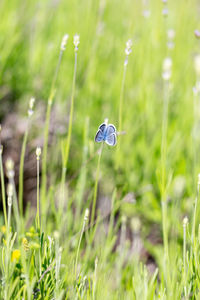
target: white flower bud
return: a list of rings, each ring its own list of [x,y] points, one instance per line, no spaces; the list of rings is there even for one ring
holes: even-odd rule
[[[197,76],[200,76],[200,54],[199,54],[195,56],[194,61],[194,65],[195,71]]]
[[[84,219],[85,223],[88,219],[89,217],[89,210],[88,207],[85,211]]]
[[[164,59],[163,64],[163,71],[162,75],[163,79],[164,80],[168,81],[171,77],[171,75],[172,61],[170,57],[168,57]]]
[[[188,217],[186,215],[183,220],[183,226],[186,227],[188,223]]]
[[[36,155],[38,161],[40,158],[41,153],[41,149],[42,148],[38,147],[36,149]]]
[[[67,42],[69,37],[68,33],[67,35],[66,33],[63,37],[61,44],[61,50],[64,51],[65,51]]]
[[[130,38],[126,43],[125,53],[127,56],[131,54],[130,53],[132,52],[132,44],[133,46],[132,41]]]
[[[168,39],[173,40],[175,36],[175,32],[174,29],[169,29],[167,32]]]
[[[34,111],[33,110],[35,102],[35,98],[33,97],[32,96],[29,102],[28,116],[31,117],[32,116]]]
[[[196,38],[199,39],[200,37],[200,31],[199,30],[195,30],[194,33]]]
[[[75,33],[73,42],[75,47],[75,52],[78,51],[78,46],[80,42],[80,37],[77,33],[76,35]]]
[[[10,182],[7,187],[7,193],[8,197],[12,197],[13,195],[13,186]]]
[[[7,159],[5,164],[6,168],[6,173],[8,178],[13,178],[14,176],[14,163],[12,159],[10,158],[8,159]]]

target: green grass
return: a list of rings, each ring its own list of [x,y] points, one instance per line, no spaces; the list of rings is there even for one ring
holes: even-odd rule
[[[200,91],[195,96],[192,89],[200,79],[194,67],[194,56],[200,52],[200,42],[194,35],[194,29],[200,29],[198,0],[169,1],[166,5],[170,11],[167,17],[162,16],[164,5],[161,1],[151,0],[146,5],[141,1],[121,0],[109,1],[102,0],[40,1],[1,0],[0,5],[0,86],[2,137],[5,129],[4,120],[10,109],[17,112],[20,118],[27,118],[28,124],[22,144],[22,152],[17,154],[20,162],[19,187],[17,192],[12,175],[2,162],[7,144],[3,144],[0,163],[2,212],[0,216],[0,299],[146,299],[200,299],[200,293],[200,209],[199,205],[200,141],[199,129],[200,115],[199,107]],[[40,159],[35,158],[37,189],[35,207],[27,205],[26,211],[22,215],[23,183],[23,172],[27,148],[36,136],[43,140]],[[119,131],[117,147],[102,146],[94,142],[95,132],[106,117]],[[172,57],[172,67],[170,81],[163,80],[163,62],[166,57]],[[175,29],[174,49],[167,48],[167,30]],[[124,68],[126,41],[131,38],[134,45]],[[30,97],[36,97],[33,117],[29,120],[27,113]],[[45,106],[46,116],[42,116],[43,129],[37,127],[36,121],[40,114],[41,105]],[[81,35],[78,50],[74,51],[73,38],[75,34]],[[66,32],[69,36],[65,51],[60,48],[62,39]],[[50,129],[55,117],[59,121],[55,126],[50,140]],[[150,9],[151,14],[148,19],[142,15],[143,9]],[[19,208],[16,202],[19,191]],[[64,131],[60,130],[59,124],[63,125]]]

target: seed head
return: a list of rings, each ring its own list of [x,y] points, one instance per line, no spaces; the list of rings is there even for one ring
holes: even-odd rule
[[[132,52],[132,46],[133,44],[131,39],[129,39],[126,43],[125,53],[127,56],[131,54],[130,53]]]
[[[14,176],[14,163],[12,159],[10,158],[9,157],[6,161],[5,165],[6,167],[6,173],[8,178],[13,178]]]
[[[183,227],[186,227],[188,223],[188,217],[186,215],[183,220]]]
[[[197,76],[200,76],[200,54],[197,54],[194,59],[194,66],[196,73]]]
[[[174,29],[169,29],[167,32],[168,39],[173,40],[175,37],[175,33]]]
[[[8,206],[12,206],[12,201],[13,193],[14,191],[13,190],[13,186],[10,182],[7,187],[7,195],[8,199],[7,197],[8,205]]]
[[[33,110],[35,102],[35,98],[33,97],[32,96],[29,102],[28,116],[31,117],[32,116],[34,111]]]
[[[79,51],[78,50],[78,46],[80,42],[80,37],[77,33],[76,35],[75,33],[73,41],[75,48],[75,52]]]
[[[199,30],[195,30],[194,33],[196,38],[199,39],[200,39],[200,31]]]
[[[163,7],[162,13],[164,17],[167,17],[169,12],[167,7],[165,7],[164,9]]]
[[[26,240],[28,239],[24,237],[22,240],[22,244],[25,251],[28,251],[30,249],[28,240]]]
[[[200,187],[200,174],[198,174],[198,179],[197,183]]]
[[[172,60],[170,57],[169,57],[168,57],[164,59],[163,64],[163,71],[162,75],[163,79],[164,80],[168,81],[171,77]]]
[[[38,161],[40,158],[41,153],[41,149],[42,148],[38,147],[36,149],[36,157]]]
[[[66,47],[69,36],[68,34],[65,34],[63,37],[61,44],[61,50],[64,51],[66,50]]]
[[[13,195],[13,186],[10,182],[7,187],[7,193],[8,197],[12,197]]]
[[[89,217],[89,210],[88,207],[85,211],[84,219],[85,223],[88,219]]]
[[[194,96],[197,96],[200,92],[200,81],[197,81],[195,86],[193,88],[193,92]]]
[[[151,11],[147,9],[143,10],[143,13],[142,13],[144,17],[145,18],[149,18],[151,14]]]

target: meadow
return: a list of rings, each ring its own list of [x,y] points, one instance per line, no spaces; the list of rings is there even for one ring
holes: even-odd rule
[[[46,0],[40,1],[0,0],[0,174],[1,178],[0,245],[0,299],[77,299],[100,300],[200,299],[200,205],[199,201],[200,173],[200,6],[199,0],[140,0],[107,0]],[[99,143],[95,142],[95,135],[103,122],[116,126],[116,146],[108,145],[108,138]]]

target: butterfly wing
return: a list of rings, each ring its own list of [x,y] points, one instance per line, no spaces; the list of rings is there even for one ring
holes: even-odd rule
[[[106,136],[108,136],[114,133],[116,133],[116,129],[114,125],[113,124],[109,124],[107,127],[106,132]]]
[[[107,124],[103,123],[99,126],[99,130],[103,133],[104,133],[106,129],[106,125]]]
[[[110,135],[106,137],[105,142],[110,146],[115,146],[117,142],[116,135],[116,133],[111,133]]]
[[[95,138],[95,142],[102,142],[104,140],[104,136],[103,132],[99,129],[96,134]]]
[[[106,124],[104,123],[103,123],[100,125],[95,137],[95,142],[102,142],[104,140],[106,128]]]

